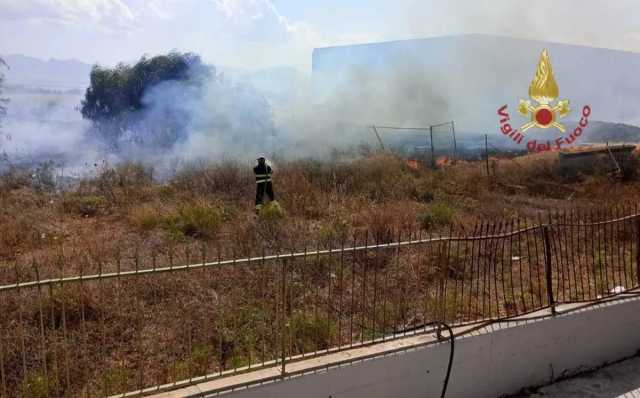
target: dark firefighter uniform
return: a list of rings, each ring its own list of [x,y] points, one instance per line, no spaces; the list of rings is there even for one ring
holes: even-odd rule
[[[272,170],[270,166],[266,164],[266,159],[262,157],[258,159],[258,165],[253,168],[256,180],[257,186],[255,205],[257,210],[261,209],[264,202],[264,198],[265,194],[269,197],[269,200],[273,201],[274,197],[272,181]]]

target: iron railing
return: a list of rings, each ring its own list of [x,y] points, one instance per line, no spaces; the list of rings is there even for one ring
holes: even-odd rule
[[[19,263],[2,267],[0,293],[0,371],[2,396],[106,396],[128,392],[144,393],[189,384],[256,368],[278,366],[284,375],[290,361],[424,332],[426,323],[436,320],[455,325],[506,319],[562,304],[596,301],[640,287],[640,215],[636,212],[613,210],[605,212],[571,212],[551,215],[534,223],[522,220],[478,224],[472,228],[450,227],[447,236],[432,236],[423,232],[395,230],[356,233],[351,239],[330,240],[297,250],[279,251],[272,256],[236,241],[237,247],[213,248],[203,244],[198,253],[186,250],[181,256],[171,253],[166,256],[119,255],[109,260],[104,256],[60,254],[55,264]],[[221,259],[228,252],[235,254],[229,261]],[[70,268],[78,273],[68,277]]]

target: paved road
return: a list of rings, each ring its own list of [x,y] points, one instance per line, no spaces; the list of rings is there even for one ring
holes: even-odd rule
[[[539,389],[534,393],[519,395],[519,397],[538,398],[546,397],[573,398],[581,397],[590,398],[640,398],[640,356],[632,359],[612,365],[606,367],[599,370],[570,379],[559,382]]]

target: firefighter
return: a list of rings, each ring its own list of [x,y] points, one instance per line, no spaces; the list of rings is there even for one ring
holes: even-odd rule
[[[255,206],[257,212],[263,207],[265,192],[271,202],[274,200],[273,186],[271,177],[272,175],[272,168],[266,163],[266,159],[263,157],[257,158],[258,164],[253,168],[256,179],[257,186]]]

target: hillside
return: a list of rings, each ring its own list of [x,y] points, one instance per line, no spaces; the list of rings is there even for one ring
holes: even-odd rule
[[[75,60],[64,60],[52,59],[47,61],[32,57],[21,55],[7,55],[3,57],[10,68],[5,73],[8,85],[15,86],[24,86],[32,88],[41,88],[59,90],[83,89],[89,84],[89,76],[92,66],[88,64]]]
[[[598,121],[594,121],[590,123],[588,130],[587,129],[583,140],[589,142],[622,142],[635,143],[640,142],[640,127],[632,125],[620,123],[613,123]]]
[[[588,103],[592,107],[594,117],[601,120],[640,124],[640,112],[636,106],[640,85],[637,71],[640,67],[640,54],[608,49],[480,34],[468,34],[421,39],[321,48],[315,49],[313,55],[313,83],[317,100],[332,103],[339,102],[344,98],[354,98],[353,102],[342,104],[344,114],[353,114],[372,123],[436,123],[454,119],[461,130],[480,130],[497,132],[496,110],[506,103],[513,114],[520,99],[527,99],[527,89],[533,77],[542,50],[548,48],[561,99],[569,99],[575,110]],[[360,101],[364,98],[376,98],[376,101]]]

